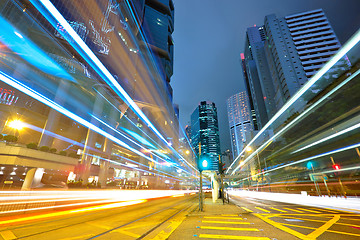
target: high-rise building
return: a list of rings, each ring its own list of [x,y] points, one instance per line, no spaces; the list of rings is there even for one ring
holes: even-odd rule
[[[306,81],[312,77],[338,50],[341,46],[326,16],[322,9],[318,9],[287,16],[283,18],[278,18],[273,14],[265,17],[265,28],[267,39],[265,44],[268,61],[270,67],[275,88],[275,100],[278,109],[303,86]]]
[[[249,87],[249,96],[251,95],[259,129],[261,129],[276,111],[274,100],[274,92],[272,79],[266,57],[264,44],[266,39],[265,31],[263,26],[258,27],[254,26],[247,29],[244,57],[244,65]]]
[[[318,9],[301,13],[290,15],[282,18],[278,18],[273,14],[266,16],[264,22],[264,26],[248,28],[246,38],[246,44],[242,61],[245,83],[250,100],[254,108],[259,129],[261,129],[274,114],[278,110],[331,58],[341,46],[331,26],[322,9]],[[350,64],[346,58],[337,65],[344,71]]]
[[[234,160],[238,156],[243,149],[246,143],[250,140],[251,136],[251,131],[253,130],[251,122],[251,116],[250,111],[249,100],[246,91],[244,91],[231,96],[227,101],[227,105],[229,125],[230,129],[231,141],[231,145],[233,157]]]
[[[218,122],[217,113],[217,109],[214,102],[202,101],[199,105],[194,111],[191,116],[191,142],[195,152],[199,157],[205,156],[209,158],[210,162],[209,166],[211,170],[218,170],[218,164],[220,153],[220,144]]]
[[[172,34],[174,30],[174,5],[172,0],[148,0],[144,1],[140,0],[136,0],[144,3],[137,3],[140,7],[142,4],[145,8],[141,11],[137,11],[143,14],[142,28],[143,28],[146,38],[146,42],[143,43],[151,48],[150,49],[158,56],[159,63],[158,66],[161,71],[162,77],[165,82],[166,83],[169,95],[172,100],[173,92],[172,88],[170,84],[170,79],[173,74],[173,54],[174,54]]]

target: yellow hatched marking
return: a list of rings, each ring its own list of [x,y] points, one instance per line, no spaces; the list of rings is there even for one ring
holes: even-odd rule
[[[206,223],[214,223],[229,224],[250,224],[252,223],[246,222],[235,222],[221,221],[210,221],[204,220],[201,222]]]
[[[223,219],[238,220],[243,220],[243,218],[235,217],[220,217],[210,216],[206,216],[203,218],[210,219]]]
[[[271,209],[281,212],[288,212],[280,209],[279,209],[271,207],[270,206]]]
[[[315,239],[325,232],[327,230],[333,225],[340,219],[340,215],[335,215],[332,219],[327,222],[319,228],[318,228],[314,231],[308,235],[307,236],[311,238]]]
[[[321,212],[307,209],[302,208],[298,208],[296,209],[300,209],[300,210],[314,213],[321,213]]]
[[[221,214],[221,216],[228,216],[233,217],[237,217],[240,215],[232,214]]]
[[[289,228],[284,226],[281,224],[272,220],[268,219],[268,217],[265,217],[260,214],[255,214],[257,213],[253,214],[265,222],[268,223],[273,226],[277,228],[295,236],[303,240],[308,239],[307,236]],[[277,216],[275,215],[270,215],[270,217]]]
[[[223,227],[207,226],[200,226],[201,229],[205,229],[220,230],[226,230],[243,231],[252,231],[257,232],[261,230],[254,228],[243,228],[227,227]]]
[[[300,213],[305,213],[302,211],[288,208],[283,208],[290,211],[292,211]]]
[[[253,211],[245,207],[240,207],[246,211],[250,212],[254,212]]]
[[[264,212],[270,213],[272,211],[269,211],[265,209],[259,207],[255,207],[255,208]]]
[[[315,208],[311,208],[311,209],[319,211],[323,211],[331,213],[339,213],[337,212],[332,210],[326,209]]]
[[[6,231],[4,231],[0,232],[1,237],[5,240],[10,240],[18,238],[13,234],[13,232],[9,230]]]
[[[245,240],[270,240],[270,238],[264,237],[259,237],[243,236],[225,235],[206,234],[201,234],[200,233],[199,238],[203,238],[220,239],[228,239]]]
[[[340,234],[349,235],[356,236],[360,236],[360,234],[351,233],[345,232],[336,231],[332,230],[326,230],[326,232],[336,233]],[[294,227],[296,227],[308,229],[315,229],[317,228],[303,226],[290,224],[286,224],[284,223],[283,225]]]

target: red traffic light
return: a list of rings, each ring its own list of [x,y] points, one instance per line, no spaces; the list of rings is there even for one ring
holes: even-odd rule
[[[334,164],[332,167],[336,170],[340,170],[340,166],[338,164]]]

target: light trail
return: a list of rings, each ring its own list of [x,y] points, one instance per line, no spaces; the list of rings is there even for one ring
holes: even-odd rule
[[[354,149],[360,147],[360,143],[356,143],[356,144],[351,145],[337,149],[324,153],[313,156],[293,162],[268,170],[264,171],[264,173],[259,173],[254,175],[250,177],[244,178],[239,181],[241,181],[249,179],[252,177],[261,175],[266,174],[270,172],[284,168],[290,166],[294,165],[311,160],[322,157],[345,151],[352,149]],[[337,171],[339,171],[338,169]]]
[[[28,212],[41,210],[56,209],[68,207],[75,207],[87,205],[101,204],[105,204],[117,202],[125,202],[167,197],[178,197],[197,192],[196,190],[104,190],[100,191],[33,191],[29,192],[17,191],[0,191],[1,202],[2,200],[4,205],[12,206],[20,204],[33,204],[38,202],[53,201],[57,203],[67,201],[77,201],[81,200],[84,202],[65,204],[60,204],[53,206],[48,206],[28,208],[21,208],[21,206],[17,206],[16,209],[6,208],[10,210],[0,212],[0,214],[4,214],[22,212]],[[13,196],[5,196],[10,193]],[[15,203],[11,201],[17,201]]]
[[[101,77],[128,105],[148,126],[162,141],[168,144],[167,140],[160,133],[146,116],[116,80],[108,70],[87,45],[73,29],[67,21],[49,0],[29,0],[37,9],[49,22],[57,30],[59,23],[65,31],[59,31],[62,35],[68,42],[92,67]]]
[[[297,123],[302,117],[309,113],[316,107],[321,103],[326,100],[333,94],[352,80],[357,76],[360,74],[360,69],[359,69],[349,77],[326,94],[320,99],[305,110],[298,116],[279,131],[258,148],[250,155],[245,159],[243,163],[245,164],[247,162],[257,154],[263,149],[269,145],[273,140],[282,134],[287,130],[293,125]],[[232,176],[234,174],[236,170],[240,168],[241,167],[240,165],[232,172]],[[244,152],[246,148],[243,148],[245,149],[241,152]],[[250,146],[251,142],[247,145]],[[230,170],[229,168],[228,171]]]
[[[358,128],[360,128],[360,123],[359,123],[340,131],[336,133],[322,139],[314,142],[304,147],[292,152],[293,153],[295,153],[306,149],[314,146],[326,141],[334,138],[349,132],[354,130]]]
[[[42,95],[34,90],[28,87],[17,80],[11,77],[0,71],[0,80],[9,85],[10,85],[28,95],[59,112],[73,120],[107,138],[123,147],[128,149],[138,155],[150,161],[157,162],[152,159],[141,152],[129,146],[129,145],[110,134],[98,127],[82,118],[70,111],[64,108],[58,104]]]
[[[19,218],[0,221],[0,225],[6,225],[14,223],[24,222],[28,221],[37,220],[56,217],[60,217],[72,214],[88,212],[95,211],[104,210],[122,207],[139,204],[142,203],[146,202],[148,200],[142,199],[144,200],[135,200],[117,203],[113,203],[104,205],[89,207],[71,210],[68,210],[51,213],[35,215],[36,216],[31,216]]]
[[[269,128],[272,123],[273,123],[287,110],[314,84],[332,67],[343,57],[360,41],[360,29],[354,35],[323,67],[297,92],[294,96],[287,101],[284,105],[267,123],[249,143],[248,146],[250,146],[260,137],[262,133]],[[245,147],[229,167],[229,168],[226,172],[227,174],[234,164],[239,160],[241,155],[245,152]],[[241,167],[239,166],[233,170],[232,175]]]

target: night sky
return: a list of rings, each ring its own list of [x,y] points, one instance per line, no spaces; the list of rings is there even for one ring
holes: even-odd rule
[[[182,127],[190,122],[190,116],[200,101],[207,100],[215,102],[218,109],[221,147],[222,151],[230,148],[230,139],[226,105],[226,101],[231,95],[244,90],[240,61],[240,53],[244,51],[246,29],[255,25],[262,25],[265,16],[274,13],[278,18],[300,12],[322,8],[324,11],[341,43],[345,43],[355,32],[360,26],[360,0],[303,0],[299,1],[287,0],[180,0],[174,0],[175,8],[175,30],[173,34],[175,51],[174,58],[174,74],[171,81],[174,92],[174,102],[180,105],[180,123]]]

